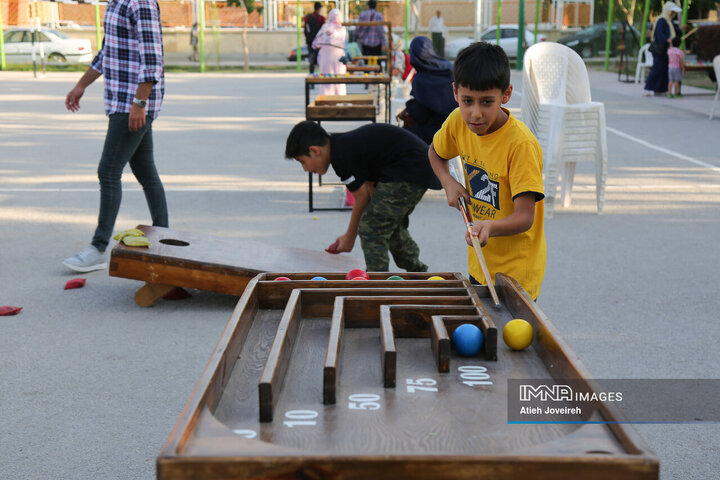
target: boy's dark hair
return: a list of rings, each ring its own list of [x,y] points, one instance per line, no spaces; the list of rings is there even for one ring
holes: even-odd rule
[[[497,88],[505,92],[510,84],[510,69],[508,57],[500,46],[481,41],[471,44],[460,51],[454,63],[454,81],[456,85],[475,90],[489,90]]]
[[[370,9],[375,9],[377,5],[377,1],[375,0],[369,0],[368,3],[369,10]]]
[[[322,4],[319,2],[315,2],[314,5],[314,10],[316,11],[322,8]]]
[[[679,36],[675,36],[672,40],[672,46],[675,47],[679,47],[681,42],[681,38]]]
[[[292,159],[302,155],[309,155],[309,146],[324,146],[328,144],[330,138],[327,132],[317,123],[313,121],[303,121],[294,126],[288,136],[286,143],[285,155],[287,159]]]

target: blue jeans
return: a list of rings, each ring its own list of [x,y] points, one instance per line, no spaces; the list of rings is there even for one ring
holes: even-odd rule
[[[122,197],[121,177],[125,165],[129,162],[133,173],[143,189],[150,212],[153,226],[169,227],[167,207],[164,189],[156,169],[153,155],[152,118],[148,116],[144,127],[137,131],[131,133],[128,128],[129,113],[116,113],[110,115],[108,128],[101,158],[98,168],[98,175],[100,186],[100,207],[97,227],[91,243],[101,252],[106,249],[112,234]]]

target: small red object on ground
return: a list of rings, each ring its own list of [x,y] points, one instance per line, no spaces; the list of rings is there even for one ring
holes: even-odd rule
[[[352,269],[347,273],[346,278],[348,280],[352,280],[356,278],[357,277],[363,277],[363,279],[369,280],[369,276],[367,272],[362,269]]]
[[[65,290],[70,289],[83,288],[86,282],[86,279],[82,278],[77,278],[79,279],[74,279],[70,280],[66,283],[64,288]]]
[[[338,254],[341,252],[338,252],[337,248],[339,244],[339,242],[337,241],[332,244],[326,249],[324,250],[328,253],[333,254]]]
[[[163,299],[168,300],[180,300],[188,298],[192,296],[189,292],[181,287],[175,287],[162,297]]]
[[[23,307],[7,306],[0,306],[0,316],[8,316],[15,315],[21,311]]]

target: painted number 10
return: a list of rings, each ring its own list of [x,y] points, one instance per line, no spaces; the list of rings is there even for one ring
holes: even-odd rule
[[[289,419],[283,422],[286,426],[291,428],[297,426],[316,426],[316,420],[314,419],[318,417],[318,412],[311,410],[293,410],[285,413],[285,418]]]
[[[470,387],[484,385],[491,385],[494,383],[490,380],[490,376],[487,372],[486,367],[481,366],[465,365],[457,368],[460,373],[460,377],[463,381],[463,384],[470,386]]]

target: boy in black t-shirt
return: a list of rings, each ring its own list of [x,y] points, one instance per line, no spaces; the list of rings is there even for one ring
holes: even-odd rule
[[[305,121],[296,125],[288,136],[285,153],[287,159],[293,158],[301,163],[305,171],[324,175],[331,165],[341,180],[354,195],[355,201],[347,231],[336,239],[336,252],[351,252],[359,233],[368,271],[389,271],[389,250],[398,266],[408,271],[425,272],[428,267],[419,260],[419,248],[408,232],[409,216],[428,188],[439,190],[441,185],[431,168],[427,156],[427,146],[421,139],[401,128],[387,124],[369,124],[343,134],[328,134],[317,122]]]

